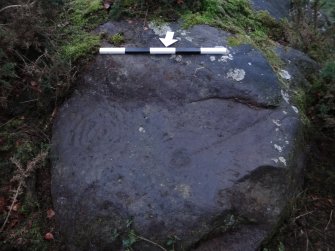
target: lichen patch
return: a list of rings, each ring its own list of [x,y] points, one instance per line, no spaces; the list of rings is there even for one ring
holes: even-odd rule
[[[299,112],[298,108],[294,106],[292,106],[293,111],[298,114]]]
[[[241,81],[245,78],[246,72],[242,69],[234,68],[236,69],[230,69],[228,73],[227,74],[227,78],[230,78],[236,81]]]
[[[285,102],[289,104],[289,98],[290,100],[289,95],[288,93],[287,93],[283,90],[281,90],[281,94],[283,99],[285,100]]]
[[[280,152],[280,154],[283,150],[282,147],[276,144],[274,144],[274,148]]]
[[[170,27],[166,24],[157,25],[156,23],[152,22],[151,21],[148,25],[149,28],[153,30],[156,35],[161,36],[165,36],[168,31],[172,31]]]
[[[278,163],[279,160],[275,158],[271,159],[273,161],[276,163]]]
[[[272,120],[272,121],[276,126],[280,127],[281,125],[279,120]]]
[[[279,157],[279,161],[285,165],[286,167],[287,165],[287,163],[285,158],[283,157]]]
[[[217,61],[222,62],[227,62],[229,60],[233,60],[233,55],[231,54],[229,54],[229,50],[227,55],[220,56],[222,57]]]
[[[288,71],[284,70],[280,70],[279,73],[280,77],[286,80],[291,80],[291,76]]]
[[[186,199],[190,197],[191,195],[191,187],[189,185],[183,184],[178,185],[175,189],[176,190],[180,193],[183,198]]]

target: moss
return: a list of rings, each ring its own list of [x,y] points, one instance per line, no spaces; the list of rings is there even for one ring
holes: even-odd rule
[[[215,26],[216,24],[215,19],[211,16],[206,13],[201,15],[197,14],[199,13],[186,12],[183,16],[183,28],[187,29],[188,28],[195,25],[202,24],[213,25]]]
[[[295,90],[293,95],[293,99],[294,103],[297,107],[298,108],[301,120],[305,126],[309,127],[311,123],[307,115],[306,115],[308,107],[308,102],[306,93],[303,89],[299,88],[300,89]]]
[[[107,17],[107,13],[103,10],[102,6],[102,2],[99,0],[75,0],[70,2],[69,3],[69,9],[73,11],[71,12],[70,13],[70,19],[72,23],[72,25],[80,26],[86,28],[91,28],[97,24],[101,23]]]
[[[276,72],[284,67],[284,63],[276,53],[274,50],[274,46],[266,46],[261,49],[263,53],[272,67]]]
[[[125,41],[124,35],[122,33],[119,33],[115,34],[109,37],[109,42],[115,46],[119,46],[122,45]]]
[[[91,35],[90,31],[98,26],[102,23],[108,20],[109,14],[103,8],[101,0],[75,0],[73,1],[69,1],[67,5],[68,12],[63,14],[62,18],[68,20],[69,24],[62,30],[65,35],[64,44],[60,46],[60,56],[63,60],[70,61],[75,61],[79,59],[82,59],[91,54],[95,52],[101,40],[99,35]]]
[[[100,37],[96,35],[92,35],[88,33],[82,32],[81,33],[76,35],[71,38],[68,44],[63,46],[61,49],[61,57],[64,59],[74,61],[78,60],[78,59],[93,53],[97,50],[95,50],[100,44]]]
[[[252,43],[252,41],[250,37],[243,35],[234,35],[236,36],[232,36],[228,38],[228,45],[232,47],[239,46],[243,44],[248,44]]]

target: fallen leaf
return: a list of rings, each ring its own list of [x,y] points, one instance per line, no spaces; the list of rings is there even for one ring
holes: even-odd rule
[[[111,5],[112,5],[113,1],[109,0],[104,0],[103,5],[105,10],[106,8],[106,10],[110,9]]]
[[[111,5],[109,5],[111,4],[106,2],[104,3],[104,7],[107,11],[109,9]]]
[[[50,219],[54,217],[55,215],[55,213],[53,209],[48,209],[47,212],[47,218]]]
[[[20,204],[19,203],[15,203],[12,208],[12,209],[13,212],[17,212],[19,210],[20,206]]]
[[[52,233],[50,232],[49,232],[45,234],[44,239],[50,241],[50,240],[54,240],[54,237]]]

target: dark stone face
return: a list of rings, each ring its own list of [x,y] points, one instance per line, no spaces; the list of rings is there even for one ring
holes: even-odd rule
[[[176,249],[188,249],[208,235],[216,235],[218,224],[227,231],[238,223],[241,230],[228,235],[224,242],[257,232],[249,245],[254,250],[277,220],[289,196],[296,189],[292,182],[301,169],[297,164],[298,153],[297,149],[298,133],[301,127],[299,116],[290,105],[282,99],[282,95],[287,99],[274,72],[260,52],[248,45],[229,49],[228,55],[218,56],[201,55],[195,56],[99,56],[80,76],[75,94],[63,105],[54,127],[52,185],[53,198],[60,225],[70,250],[81,250],[79,242],[90,250],[102,250],[118,246],[111,234],[115,229],[122,232],[128,219],[133,219],[133,227],[138,234],[163,245],[169,237],[175,235],[180,239]],[[176,46],[185,47],[226,46],[227,33],[207,26],[197,26],[185,32],[175,23],[171,27],[181,39]],[[139,47],[159,46],[159,31],[155,27],[144,32],[142,23],[106,23],[98,29],[112,34],[123,31],[128,46]],[[157,250],[140,242],[137,250]],[[241,220],[227,221],[230,216]],[[250,221],[255,222],[253,227],[247,226]]]
[[[285,18],[289,17],[289,14],[291,6],[291,0],[250,0],[251,3],[255,10],[260,10],[269,12],[270,15],[277,19]]]

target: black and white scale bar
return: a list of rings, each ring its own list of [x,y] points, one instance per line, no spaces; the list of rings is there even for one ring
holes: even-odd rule
[[[162,47],[162,48],[157,47],[159,48],[100,48],[100,54],[110,54],[114,55],[133,54],[153,54],[157,55],[170,54],[227,54],[228,52],[227,48],[223,47],[205,48],[169,48],[171,47],[166,48]]]

